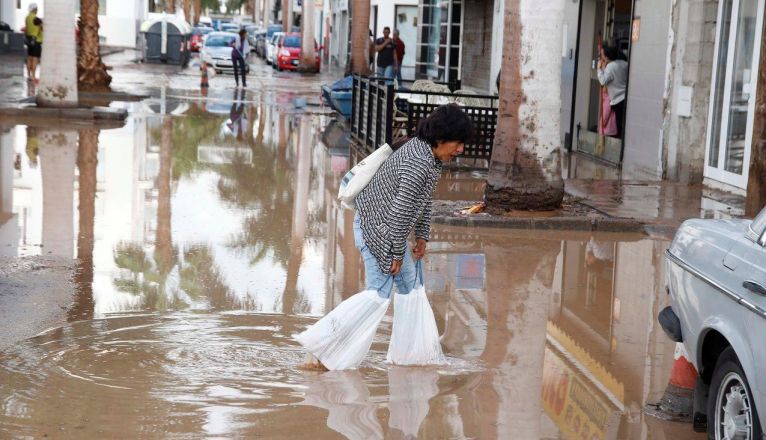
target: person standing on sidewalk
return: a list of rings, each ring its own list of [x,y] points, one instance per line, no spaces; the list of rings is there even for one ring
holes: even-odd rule
[[[245,29],[241,29],[238,35],[231,43],[232,51],[231,55],[235,79],[236,87],[239,87],[239,76],[241,73],[242,81],[242,86],[246,88],[247,59],[250,49],[247,37],[247,32]]]
[[[400,38],[400,34],[398,29],[393,30],[393,39],[395,46],[395,61],[394,70],[395,78],[401,85],[402,79],[401,70],[405,53],[405,44]]]
[[[27,57],[26,64],[28,77],[29,81],[36,82],[36,70],[40,60],[41,56],[43,37],[43,24],[41,19],[37,16],[38,8],[35,2],[29,4],[29,12],[25,20],[25,42],[27,46]]]
[[[622,138],[623,134],[625,107],[625,102],[628,74],[628,64],[625,60],[625,56],[614,46],[606,46],[602,48],[598,65],[597,76],[601,85],[606,87],[609,97],[611,110],[616,118],[616,137]]]
[[[394,75],[394,67],[396,59],[396,47],[393,40],[390,37],[390,29],[387,25],[383,30],[383,38],[378,38],[375,42],[375,50],[377,53],[377,61],[376,76],[388,79],[393,79]]]

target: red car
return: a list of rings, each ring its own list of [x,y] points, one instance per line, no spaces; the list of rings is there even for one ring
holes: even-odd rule
[[[190,41],[190,48],[192,52],[199,52],[199,51],[203,45],[204,36],[212,31],[212,28],[201,26],[193,28],[192,35]]]
[[[300,63],[301,49],[301,33],[289,33],[281,38],[279,46],[277,50],[277,62],[275,63],[277,70],[295,70]],[[315,68],[316,72],[320,72],[321,61],[317,44],[315,40]]]

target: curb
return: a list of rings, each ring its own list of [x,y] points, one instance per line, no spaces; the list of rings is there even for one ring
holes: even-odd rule
[[[623,218],[585,217],[573,217],[519,218],[504,218],[492,216],[462,216],[437,214],[432,216],[431,220],[433,224],[440,224],[449,226],[499,228],[525,230],[544,230],[626,233],[642,233],[654,238],[672,240],[679,225],[663,224],[658,224],[640,220]]]
[[[128,114],[127,110],[120,108],[102,107],[82,108],[78,107],[70,108],[58,108],[38,107],[34,105],[0,105],[0,116],[11,118],[44,118],[74,120],[95,121],[103,121],[122,122],[127,118]]]

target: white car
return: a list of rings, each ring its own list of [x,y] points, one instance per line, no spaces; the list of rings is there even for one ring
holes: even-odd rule
[[[671,296],[671,306],[660,313],[659,319],[665,332],[676,342],[683,342],[686,352],[699,373],[694,395],[694,429],[700,431],[706,430],[711,439],[763,439],[762,427],[766,422],[766,344],[762,338],[766,333],[766,208],[753,220],[688,220],[681,225],[667,253],[668,292]]]
[[[232,51],[231,42],[237,38],[236,34],[228,32],[210,32],[205,38],[200,54],[203,61],[204,61],[218,73],[233,73],[233,64],[231,55]],[[249,72],[249,65],[245,63],[246,72]]]
[[[276,62],[277,55],[280,39],[286,34],[283,32],[275,32],[272,36],[268,43],[267,48],[267,53],[266,60],[267,64],[274,65]]]

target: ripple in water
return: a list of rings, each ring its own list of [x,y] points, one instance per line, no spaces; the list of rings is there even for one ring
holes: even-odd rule
[[[306,328],[313,321],[299,317],[257,314],[213,314],[189,312],[166,315],[131,315],[101,320],[79,322],[47,332],[0,355],[0,437],[128,438],[187,438],[191,436],[242,436],[336,438],[339,432],[349,438],[379,438],[389,429],[415,436],[429,411],[429,401],[439,394],[441,379],[446,390],[471,383],[467,378],[477,373],[477,368],[467,362],[454,359],[446,369],[387,367],[384,362],[388,338],[386,325],[374,343],[371,353],[359,371],[319,373],[297,369],[304,359],[304,353],[288,336]],[[389,410],[388,429],[385,425],[385,407]]]

